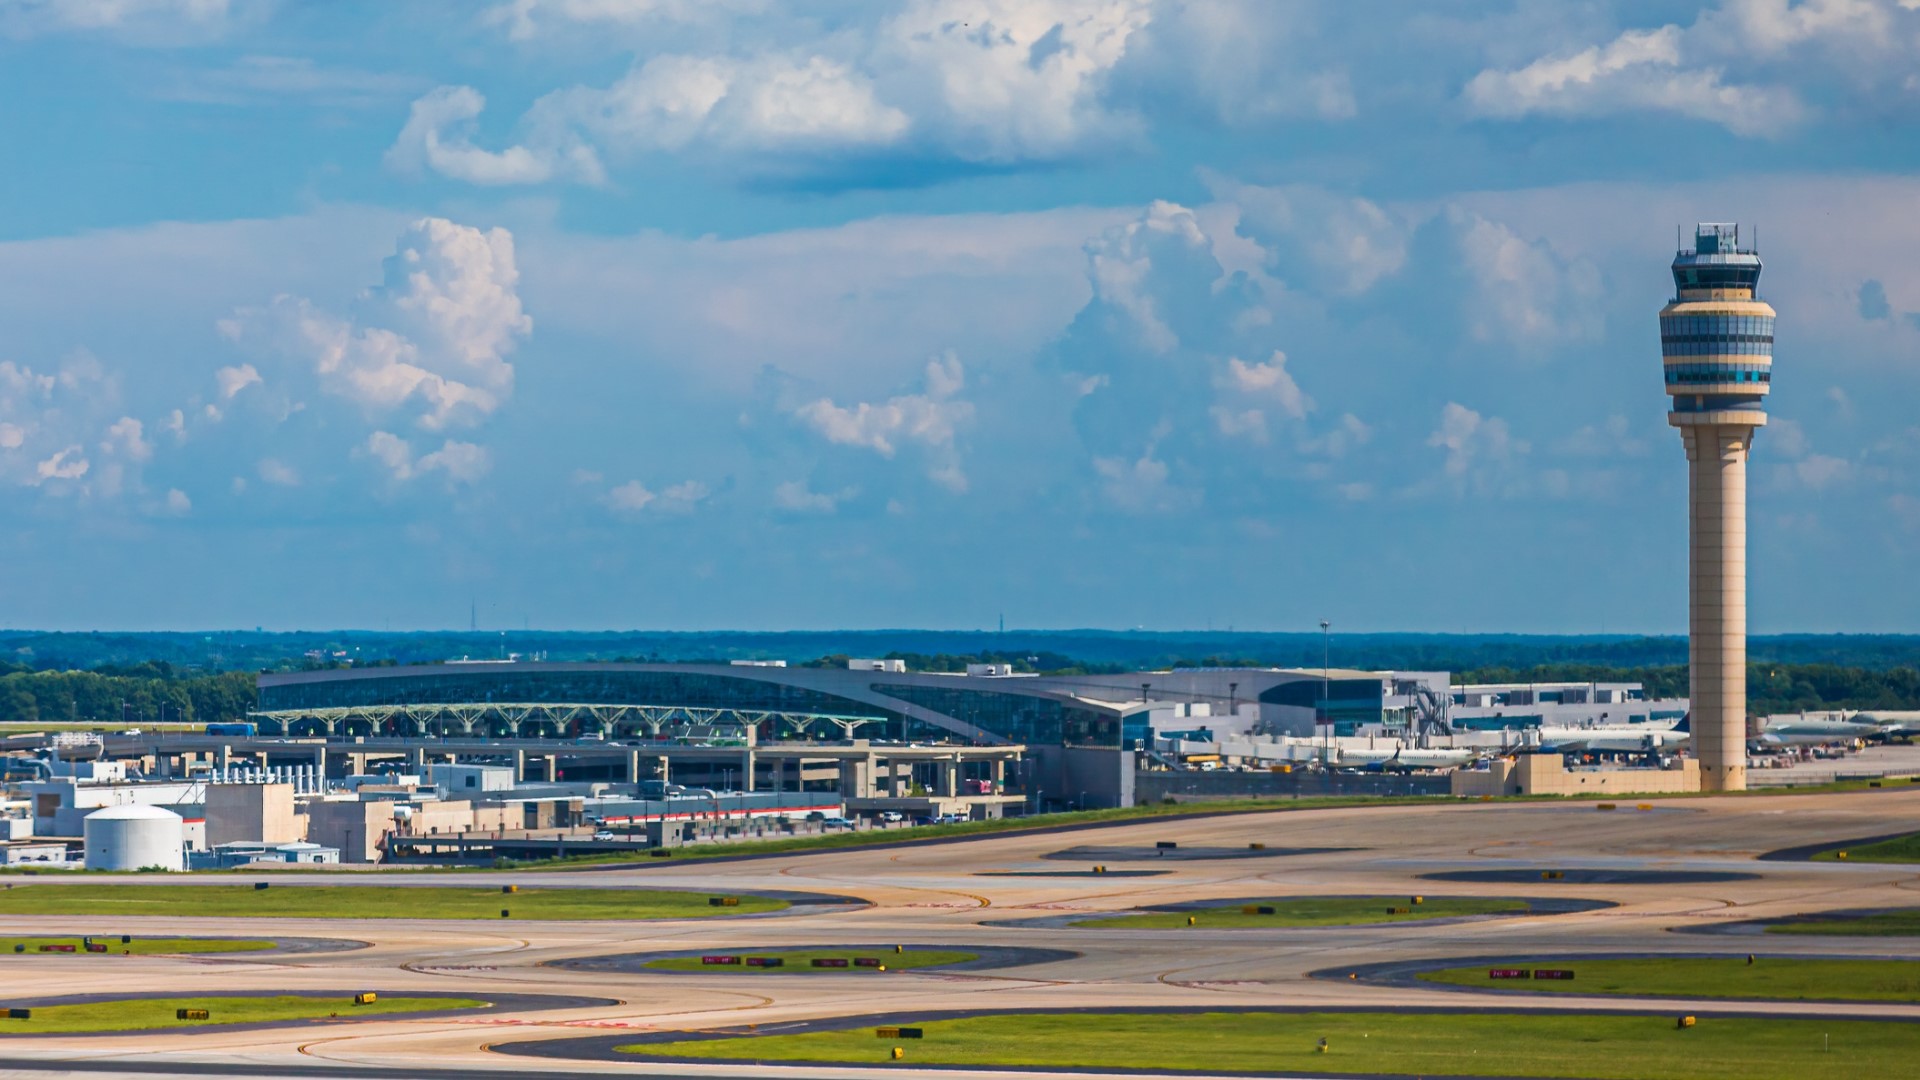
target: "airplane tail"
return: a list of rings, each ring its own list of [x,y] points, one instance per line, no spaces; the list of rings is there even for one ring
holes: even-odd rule
[[[1685,734],[1691,734],[1691,713],[1689,710],[1671,730],[1676,733]]]

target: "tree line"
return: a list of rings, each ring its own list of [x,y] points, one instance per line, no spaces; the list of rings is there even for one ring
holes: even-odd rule
[[[255,676],[245,671],[214,674],[177,672],[164,663],[75,671],[38,671],[15,668],[0,676],[0,721],[30,723],[85,722],[134,726],[162,723],[202,723],[242,719],[255,704]]]
[[[1826,710],[1920,709],[1920,667],[1879,669],[1824,663],[1788,664],[1763,661],[1749,662],[1747,676],[1748,710],[1757,715]],[[1552,664],[1525,668],[1491,667],[1462,672],[1456,678],[1469,683],[1580,682],[1642,682],[1649,697],[1684,697],[1689,693],[1687,664],[1633,667],[1613,667],[1577,664]]]

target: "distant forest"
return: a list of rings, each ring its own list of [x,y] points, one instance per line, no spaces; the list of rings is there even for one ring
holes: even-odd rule
[[[345,666],[379,666],[512,656],[560,661],[724,662],[737,659],[784,659],[796,666],[837,666],[850,657],[899,658],[916,670],[959,671],[968,663],[1005,662],[1022,671],[1060,673],[1241,665],[1318,668],[1324,656],[1322,635],[1224,632],[1029,631],[983,632],[885,630],[770,632],[217,632],[75,633],[0,631],[0,722],[199,723],[238,717],[252,706],[254,673]],[[1401,634],[1333,634],[1325,655],[1334,667],[1449,671],[1470,682],[1639,681],[1661,696],[1683,695],[1686,688],[1686,640],[1680,637]],[[1750,638],[1749,705],[1757,714],[1835,708],[1920,708],[1920,635],[1770,635]]]
[[[828,656],[1070,657],[1079,664],[1134,669],[1218,661],[1289,667],[1318,667],[1322,662],[1322,637],[1319,633],[1183,632],[1074,630],[943,631],[893,630],[760,632],[596,632],[508,631],[394,633],[373,631],[72,633],[0,630],[0,659],[24,670],[83,670],[164,662],[177,671],[264,671],[343,663],[424,663],[464,657],[540,656],[550,660],[648,660],[672,662],[784,659],[796,664]],[[1688,661],[1685,637],[1411,634],[1341,634],[1331,635],[1330,656],[1333,666],[1388,669],[1468,671],[1563,664],[1631,668],[1683,665]],[[1770,664],[1827,664],[1876,670],[1920,666],[1920,635],[1765,635],[1750,638],[1750,660]]]

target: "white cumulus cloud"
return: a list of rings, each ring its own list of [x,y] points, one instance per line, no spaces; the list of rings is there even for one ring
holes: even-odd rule
[[[1745,137],[1774,135],[1801,122],[1811,112],[1793,89],[1763,82],[1729,82],[1726,70],[1750,66],[1751,52],[1727,49],[1734,37],[1722,25],[1730,20],[1742,35],[1767,50],[1777,50],[1821,34],[1852,29],[1852,17],[1833,19],[1830,13],[1873,6],[1845,0],[1835,3],[1805,3],[1793,14],[1782,0],[1744,0],[1703,16],[1690,30],[1671,23],[1654,29],[1627,29],[1612,40],[1570,52],[1541,57],[1519,68],[1483,70],[1466,85],[1463,96],[1470,109],[1486,117],[1513,119],[1531,115],[1594,116],[1632,112],[1667,112],[1717,124]],[[1827,14],[1801,17],[1815,9],[1825,9]]]
[[[901,445],[912,443],[924,448],[930,457],[929,475],[950,490],[964,491],[968,483],[959,463],[955,444],[957,429],[973,418],[973,404],[956,397],[964,386],[964,372],[960,360],[951,354],[930,359],[925,368],[922,391],[894,396],[883,402],[859,402],[844,407],[825,397],[803,404],[793,414],[807,427],[832,444],[864,448],[891,459]]]
[[[612,510],[622,514],[657,513],[688,513],[711,495],[711,489],[705,484],[695,480],[684,481],[655,492],[638,480],[631,480],[611,488],[600,500]]]
[[[375,431],[363,448],[368,455],[385,466],[396,481],[403,481],[436,473],[443,475],[449,487],[474,484],[491,469],[491,456],[485,448],[473,443],[447,439],[438,449],[416,458],[413,446],[405,439],[387,431]]]
[[[282,295],[265,308],[242,309],[220,324],[225,335],[267,359],[296,362],[312,372],[323,390],[353,402],[374,416],[412,408],[420,425],[433,430],[478,422],[496,411],[513,390],[514,368],[506,357],[532,329],[519,298],[512,236],[504,229],[481,230],[438,218],[415,221],[399,238],[395,254],[384,262],[384,283],[364,294],[354,317],[335,315],[302,298]]]
[[[1489,417],[1456,402],[1448,402],[1443,408],[1439,425],[1427,440],[1427,445],[1444,451],[1443,473],[1458,492],[1484,495],[1512,495],[1522,488],[1517,468],[1531,450],[1530,444],[1514,437],[1507,422],[1497,417]]]
[[[299,473],[294,467],[278,459],[268,458],[257,462],[256,470],[261,479],[271,484],[282,486],[297,486],[301,483]],[[241,481],[241,490],[244,486],[244,481]]]
[[[773,493],[773,503],[776,508],[795,513],[828,514],[835,512],[841,503],[857,495],[857,489],[849,487],[835,492],[814,492],[805,481],[786,481],[776,486]]]
[[[485,107],[485,97],[469,86],[441,86],[412,102],[408,120],[385,158],[391,167],[406,173],[434,172],[456,180],[481,185],[507,185],[539,183],[558,178],[600,183],[605,174],[592,148],[576,142],[535,146],[514,145],[498,151],[483,150],[472,142],[472,133]]]
[[[262,379],[256,368],[251,364],[222,367],[216,371],[215,377],[220,396],[224,400],[230,400],[247,387],[261,383]]]

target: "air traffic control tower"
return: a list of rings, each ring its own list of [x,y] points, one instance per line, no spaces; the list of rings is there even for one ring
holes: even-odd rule
[[[1762,264],[1756,250],[1741,248],[1735,224],[1698,224],[1691,249],[1681,248],[1671,264],[1677,296],[1659,313],[1666,388],[1672,402],[1668,421],[1681,432],[1689,464],[1691,730],[1704,791],[1746,789],[1746,463],[1754,432],[1766,423],[1764,400],[1769,391],[1775,311],[1756,297]]]

